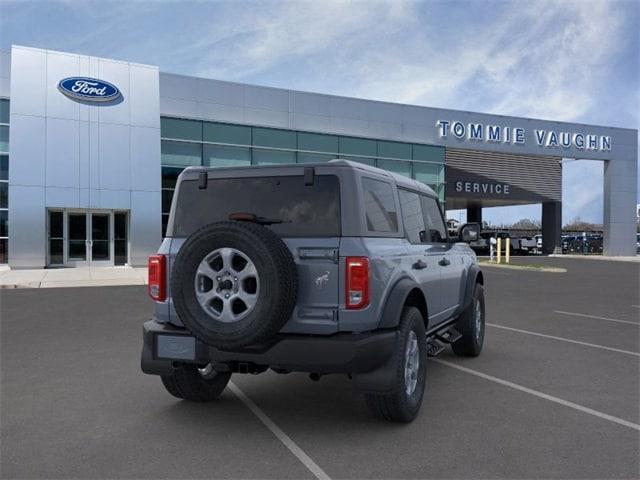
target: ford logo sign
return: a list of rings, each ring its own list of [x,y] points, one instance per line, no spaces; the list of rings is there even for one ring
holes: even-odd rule
[[[115,100],[121,96],[120,90],[114,85],[108,82],[94,78],[82,77],[70,77],[61,80],[58,84],[58,89],[65,95],[71,98],[93,102],[107,102]]]

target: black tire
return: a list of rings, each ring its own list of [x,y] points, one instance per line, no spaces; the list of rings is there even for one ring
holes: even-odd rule
[[[191,401],[202,402],[212,401],[218,398],[225,388],[230,378],[231,373],[218,373],[214,372],[205,376],[201,375],[196,366],[186,365],[175,369],[171,375],[161,376],[161,381],[168,392],[175,397]]]
[[[297,270],[291,253],[282,240],[272,231],[260,225],[246,222],[217,222],[197,230],[186,240],[176,257],[172,270],[171,287],[171,294],[176,311],[186,327],[199,339],[210,345],[223,350],[231,350],[262,343],[277,333],[291,316],[296,302],[297,292]],[[195,277],[200,262],[210,253],[218,248],[234,248],[246,254],[254,264],[259,276],[260,282],[256,300],[252,310],[239,320],[231,322],[223,322],[214,318],[205,311],[196,298]]]
[[[418,309],[414,307],[404,307],[398,331],[399,339],[394,358],[396,364],[394,384],[391,392],[383,395],[373,394],[365,394],[365,401],[369,409],[374,415],[387,421],[400,422],[411,422],[417,415],[421,406],[425,390],[427,351],[426,334],[423,317]],[[411,394],[407,393],[405,378],[405,364],[407,352],[407,344],[412,331],[417,338],[419,365],[415,388]]]
[[[485,331],[485,303],[483,286],[476,282],[471,302],[457,321],[456,328],[462,336],[459,340],[452,344],[452,349],[455,354],[462,356],[475,357],[481,353],[483,346]],[[479,332],[475,319],[476,306],[479,306],[481,317],[479,323]]]

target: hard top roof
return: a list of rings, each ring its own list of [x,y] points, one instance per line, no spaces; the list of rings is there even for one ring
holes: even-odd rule
[[[328,167],[349,168],[371,173],[380,176],[386,177],[393,181],[397,186],[419,191],[433,197],[437,198],[438,196],[430,187],[423,183],[399,174],[365,164],[345,159],[336,158],[328,162],[317,162],[301,164],[258,165],[225,167],[205,167],[195,166],[187,167],[184,171],[200,171],[219,172],[223,171],[228,173],[231,170],[241,171],[245,172],[249,169],[262,170],[269,170],[290,169],[293,167],[305,168],[312,167]]]

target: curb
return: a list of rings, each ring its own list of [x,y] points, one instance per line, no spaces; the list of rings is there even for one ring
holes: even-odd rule
[[[141,286],[146,285],[146,281],[139,279],[134,280],[106,279],[102,279],[100,280],[68,281],[61,280],[59,281],[42,281],[11,284],[0,284],[0,290],[24,289],[55,288],[67,288],[90,287],[130,286]]]

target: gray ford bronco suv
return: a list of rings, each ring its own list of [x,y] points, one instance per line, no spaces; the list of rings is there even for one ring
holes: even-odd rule
[[[457,240],[449,239],[436,193],[422,183],[377,168],[339,159],[326,163],[225,168],[188,167],[178,178],[165,238],[157,254],[149,258],[149,294],[155,302],[155,316],[143,326],[142,371],[159,376],[170,395],[197,402],[216,399],[225,388],[232,373],[261,373],[269,369],[278,373],[308,372],[315,381],[325,374],[341,373],[349,376],[374,414],[390,421],[410,422],[418,413],[424,393],[427,357],[439,354],[448,343],[457,355],[478,356],[483,346],[485,312],[482,275],[472,250],[463,241],[474,241],[479,235],[477,224],[464,225]]]

